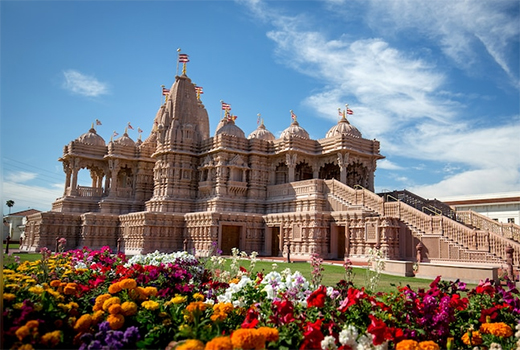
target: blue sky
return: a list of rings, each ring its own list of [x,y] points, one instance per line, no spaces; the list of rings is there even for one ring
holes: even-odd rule
[[[277,136],[291,123],[290,110],[294,110],[300,124],[315,139],[323,138],[338,119],[337,108],[348,104],[355,114],[348,118],[367,139],[379,139],[384,160],[378,162],[375,181],[376,191],[407,189],[429,199],[520,190],[520,4],[517,0],[417,1],[406,0],[252,1],[4,1],[0,2],[1,35],[0,40],[2,196],[3,211],[7,199],[15,200],[12,212],[29,208],[49,210],[52,202],[63,194],[65,176],[59,159],[65,145],[87,131],[97,118],[103,123],[96,130],[108,143],[115,130],[122,135],[129,121],[134,128],[127,133],[136,141],[138,127],[143,130],[143,140],[150,133],[155,115],[162,102],[161,85],[171,86],[175,78],[177,48],[191,57],[186,72],[194,82],[204,88],[202,100],[209,114],[212,135],[220,117],[220,100],[230,103],[238,125],[247,135],[256,128],[257,114],[261,114],[267,128]]]

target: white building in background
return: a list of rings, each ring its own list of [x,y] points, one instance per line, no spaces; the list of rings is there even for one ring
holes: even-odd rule
[[[503,223],[513,223],[519,225],[520,223],[520,191],[513,191],[515,192],[496,193],[447,197],[438,199],[449,205],[456,211],[465,211],[470,210],[486,216],[493,220]]]
[[[9,235],[11,242],[19,242],[20,238],[24,238],[25,225],[27,221],[27,216],[37,213],[41,212],[38,210],[33,209],[29,209],[23,211],[12,213],[3,217],[3,222],[2,239],[4,242]]]

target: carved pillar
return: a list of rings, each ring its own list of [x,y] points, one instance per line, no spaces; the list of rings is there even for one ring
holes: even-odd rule
[[[340,168],[340,182],[346,184],[347,180],[347,167],[349,159],[349,154],[347,153],[346,152],[343,156],[341,153],[338,153],[338,157],[337,159],[338,165]]]
[[[117,195],[118,181],[117,176],[119,172],[120,168],[120,163],[118,159],[112,159],[110,160],[109,161],[109,165],[111,176],[111,185],[110,190],[109,197],[116,197]]]
[[[74,158],[72,164],[73,162],[72,169],[72,175],[71,192],[70,190],[71,195],[76,195],[78,194],[77,187],[78,176],[79,168],[79,164],[80,160],[78,158]]]
[[[66,175],[64,192],[64,196],[68,195],[67,190],[71,185],[71,179],[72,171],[70,167],[70,163],[65,164],[65,162],[63,165],[64,171]]]
[[[286,154],[286,164],[288,167],[288,182],[294,182],[295,180],[295,169],[297,158],[297,154],[292,154],[294,155],[288,154]]]

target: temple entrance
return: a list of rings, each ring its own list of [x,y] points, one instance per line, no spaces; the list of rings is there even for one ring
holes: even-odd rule
[[[271,242],[271,255],[274,256],[279,256],[280,252],[280,227],[272,227]]]
[[[345,257],[345,226],[338,226],[337,229],[337,258],[340,259],[344,259]]]
[[[232,255],[232,248],[236,248],[240,249],[240,240],[241,226],[222,226],[221,239],[221,249],[223,255]]]

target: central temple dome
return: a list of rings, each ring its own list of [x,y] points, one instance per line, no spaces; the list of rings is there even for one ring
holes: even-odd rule
[[[362,136],[361,132],[355,127],[348,122],[347,117],[343,116],[337,125],[333,126],[327,133],[326,136],[327,138],[336,136],[337,135],[349,135],[357,138],[361,138]]]
[[[219,126],[222,122],[224,124],[219,128],[217,130],[215,134],[216,136],[221,134],[226,135],[233,136],[241,138],[245,138],[245,135],[243,131],[235,124],[234,120],[230,119],[227,120],[222,120],[219,124]]]
[[[268,141],[272,141],[275,140],[275,136],[268,130],[266,128],[262,121],[260,125],[248,136],[248,139],[260,139]]]
[[[87,145],[102,146],[106,146],[106,144],[103,138],[97,134],[96,130],[92,126],[91,128],[88,132],[83,134],[76,139],[76,143],[77,142]]]

